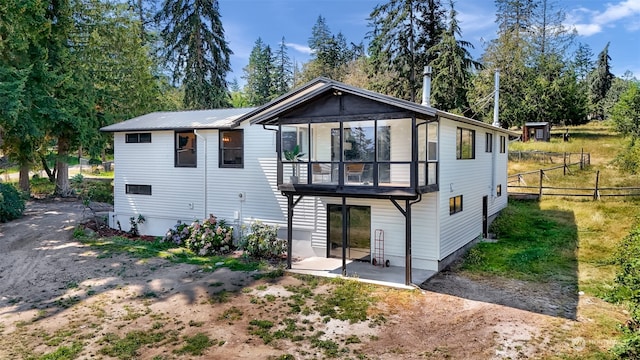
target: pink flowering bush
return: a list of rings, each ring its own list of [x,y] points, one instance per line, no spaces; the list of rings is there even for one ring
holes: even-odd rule
[[[185,247],[197,254],[202,256],[226,254],[234,250],[233,239],[233,228],[227,225],[224,220],[219,220],[211,214],[208,219],[201,221],[195,220],[190,226],[179,222],[171,229],[167,233],[163,239],[164,242],[171,242]]]

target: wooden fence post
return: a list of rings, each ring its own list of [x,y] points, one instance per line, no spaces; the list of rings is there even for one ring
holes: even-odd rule
[[[563,175],[566,176],[567,164],[567,154],[568,153],[564,152],[563,159],[564,163],[563,170]]]
[[[584,168],[584,150],[585,149],[581,148],[580,166],[580,170],[583,170]]]
[[[543,180],[544,172],[541,168],[540,170],[539,185],[539,200],[541,200],[542,196],[543,188],[542,190],[543,184]]]
[[[599,188],[599,169],[596,174],[595,190],[594,193],[593,198],[594,200],[598,200],[600,199]]]

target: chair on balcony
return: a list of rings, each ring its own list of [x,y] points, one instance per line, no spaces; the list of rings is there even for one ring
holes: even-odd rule
[[[362,176],[364,169],[364,165],[366,164],[360,163],[356,163],[352,164],[347,164],[346,167],[345,175],[346,179],[346,182],[349,182],[351,178],[353,178],[357,179],[356,182],[361,183],[362,181]]]
[[[322,183],[331,181],[331,165],[327,164],[323,164],[313,163],[312,166],[312,172],[314,180],[315,181],[319,177]],[[325,176],[328,176],[328,181],[325,180]]]

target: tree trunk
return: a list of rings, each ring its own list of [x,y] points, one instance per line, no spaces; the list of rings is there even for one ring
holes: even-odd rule
[[[66,161],[67,156],[69,153],[69,141],[66,137],[62,136],[58,138],[58,154],[56,162],[57,172],[56,180],[56,184],[55,195],[62,197],[69,197],[73,195],[73,191],[70,187],[68,163]]]
[[[40,158],[43,168],[47,174],[49,181],[53,183],[55,180],[56,173],[54,167],[54,171],[51,170],[48,165],[46,160],[45,156],[40,155]]]
[[[21,191],[25,193],[30,195],[30,183],[29,172],[30,168],[29,165],[21,165],[19,173],[19,187]]]

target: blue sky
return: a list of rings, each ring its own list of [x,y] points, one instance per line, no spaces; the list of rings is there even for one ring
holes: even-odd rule
[[[235,78],[243,85],[242,69],[248,62],[248,57],[258,37],[273,48],[277,47],[283,36],[288,47],[290,57],[298,63],[307,62],[310,56],[308,40],[311,35],[311,30],[320,14],[324,17],[332,33],[342,32],[349,42],[357,43],[364,40],[366,45],[365,35],[369,31],[367,19],[370,12],[381,0],[219,0],[220,10],[226,38],[234,54],[231,59],[233,73],[228,78]],[[558,0],[557,4],[563,6],[567,14],[566,26],[574,27],[578,31],[577,41],[588,44],[595,56],[610,42],[609,53],[611,57],[612,73],[621,77],[628,69],[640,80],[640,0]],[[477,58],[483,53],[483,43],[496,37],[495,10],[494,0],[457,0],[456,5],[463,38],[474,44],[473,56]]]

